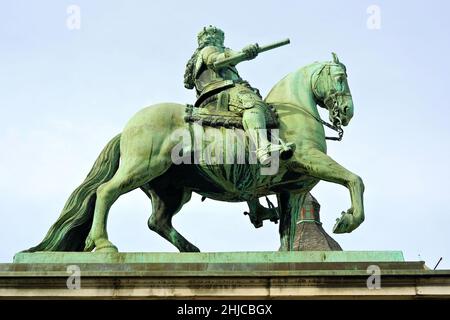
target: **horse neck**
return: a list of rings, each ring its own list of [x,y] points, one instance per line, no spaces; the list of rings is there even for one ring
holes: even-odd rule
[[[287,75],[287,76],[278,82],[270,91],[265,100],[267,103],[277,105],[286,104],[297,107],[315,116],[319,116],[316,104],[314,93],[312,89],[312,75],[322,67],[322,64],[318,63],[313,63]]]

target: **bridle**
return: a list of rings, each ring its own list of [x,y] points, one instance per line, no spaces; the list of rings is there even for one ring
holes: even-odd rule
[[[331,66],[334,64],[328,63],[324,63],[318,71],[314,72],[311,77],[311,88],[315,96],[315,97],[319,97],[319,93],[317,91],[317,84],[324,70],[327,74],[325,82],[325,86],[326,92],[331,92],[328,96],[323,99],[323,101],[317,101],[320,106],[326,108],[332,116],[332,118],[337,120],[332,124],[329,123],[316,116],[311,114],[317,121],[338,133],[338,137],[325,137],[327,140],[340,141],[342,140],[344,132],[341,125],[341,120],[339,117],[339,112],[338,97],[351,97],[351,94],[346,92],[336,91],[331,75]],[[346,74],[345,66],[340,63],[335,65],[341,66]]]

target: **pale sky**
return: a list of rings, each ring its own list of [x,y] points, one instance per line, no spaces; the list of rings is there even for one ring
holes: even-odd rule
[[[365,197],[366,221],[353,233],[333,236],[345,250],[402,250],[407,260],[424,260],[430,268],[443,256],[440,268],[450,268],[449,228],[450,222],[449,184],[450,108],[448,95],[450,79],[449,6],[447,1],[272,1],[245,2],[230,0],[226,2],[200,1],[33,1],[3,0],[0,14],[0,262],[10,262],[15,253],[38,243],[58,216],[69,194],[81,183],[104,145],[121,130],[130,117],[141,108],[160,102],[193,103],[194,93],[183,87],[184,67],[196,46],[196,34],[204,25],[213,24],[225,30],[227,46],[237,50],[251,43],[265,44],[289,37],[291,45],[261,55],[253,61],[239,64],[240,74],[264,94],[286,74],[312,62],[330,60],[334,50],[346,66],[355,107],[355,116],[347,129],[342,142],[328,142],[328,154],[337,161],[363,178],[366,188]],[[276,251],[279,245],[278,226],[266,221],[264,228],[256,229],[242,212],[247,209],[245,203],[200,202],[198,195],[174,218],[174,224],[183,235],[203,251]],[[176,251],[175,247],[147,228],[147,219],[151,212],[151,203],[141,191],[134,191],[120,198],[112,208],[108,228],[110,239],[123,251]],[[350,206],[349,194],[344,187],[322,181],[312,192],[322,205],[321,216],[325,230],[330,233],[336,217]],[[70,30],[66,25],[68,5],[78,5],[81,11],[80,30]],[[378,30],[367,28],[368,7],[376,4],[381,11]]]

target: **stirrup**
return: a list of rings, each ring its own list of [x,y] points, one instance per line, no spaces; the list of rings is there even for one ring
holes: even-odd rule
[[[295,143],[291,142],[286,143],[280,138],[278,138],[280,145],[282,149],[280,151],[280,157],[282,160],[286,160],[290,159],[293,155],[295,148]]]

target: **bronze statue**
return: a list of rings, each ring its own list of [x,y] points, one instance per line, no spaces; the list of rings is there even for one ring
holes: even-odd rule
[[[223,32],[214,27],[206,27],[199,35],[199,47],[187,65],[185,84],[188,88],[195,88],[198,96],[195,106],[173,103],[161,103],[143,109],[130,119],[123,131],[112,139],[100,154],[85,180],[70,196],[57,220],[50,229],[42,242],[27,251],[93,251],[116,252],[117,248],[109,241],[106,227],[109,209],[121,195],[139,188],[152,200],[153,210],[148,222],[149,228],[168,240],[181,251],[200,251],[172,226],[172,218],[191,197],[192,192],[217,200],[232,202],[247,201],[252,212],[260,211],[251,220],[258,226],[261,219],[274,218],[273,213],[262,212],[258,200],[262,196],[277,195],[281,250],[293,250],[295,229],[299,210],[312,188],[321,180],[339,184],[348,188],[352,206],[338,218],[333,231],[337,233],[353,232],[364,220],[363,192],[365,187],[361,178],[339,164],[326,154],[327,149],[324,124],[338,131],[342,137],[342,126],[347,126],[353,115],[353,101],[347,81],[347,70],[334,53],[332,61],[313,63],[291,73],[278,82],[263,101],[255,89],[240,78],[235,66],[240,60],[253,58],[261,48],[253,45],[236,54],[223,46]],[[257,153],[260,163],[242,163],[238,161],[209,162],[202,156],[199,162],[191,161],[197,151],[212,150],[215,158],[223,151],[235,160],[241,145],[245,151],[250,148],[243,139],[231,144],[220,144],[228,136],[239,133],[242,126],[257,146]],[[256,136],[252,131],[263,131],[269,123],[274,130],[270,132],[271,140],[277,135],[281,138],[272,144],[264,134]],[[328,109],[331,125],[320,119],[316,105]],[[267,158],[277,163],[276,170],[269,174],[261,174],[261,169],[266,167]],[[202,137],[217,137],[207,143]],[[279,150],[281,162],[276,156]]]
[[[198,35],[198,47],[187,64],[184,80],[185,87],[189,89],[195,88],[197,96],[196,106],[201,107],[213,99],[217,100],[219,94],[228,96],[227,100],[231,100],[236,102],[231,110],[241,114],[244,128],[257,147],[256,154],[261,164],[266,165],[270,160],[270,152],[279,151],[281,159],[289,159],[292,155],[293,143],[277,145],[272,144],[268,141],[266,133],[266,121],[265,116],[267,105],[263,100],[258,90],[254,88],[246,81],[241,78],[235,66],[239,61],[231,59],[239,54],[224,46],[224,32],[213,25],[203,28]],[[241,50],[246,60],[254,59],[258,54],[259,45],[250,45]],[[227,59],[231,62],[225,64],[221,64],[219,68],[215,67],[215,63]]]

